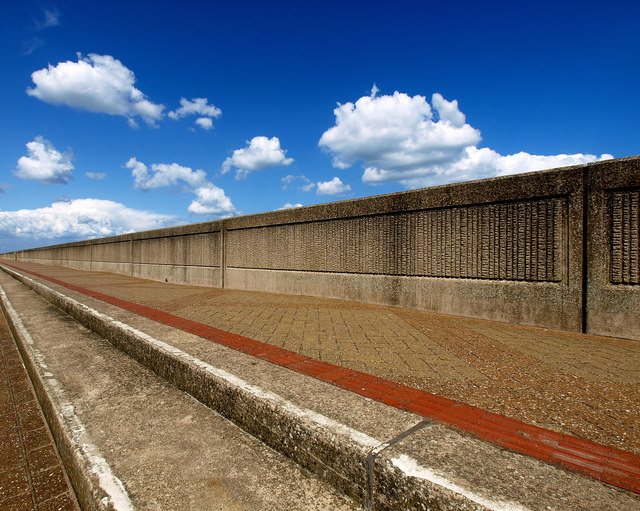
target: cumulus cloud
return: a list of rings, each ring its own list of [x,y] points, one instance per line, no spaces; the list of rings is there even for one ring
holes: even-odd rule
[[[73,238],[82,239],[114,235],[163,227],[170,223],[172,217],[129,208],[118,202],[88,198],[54,202],[51,206],[37,209],[25,209],[14,211],[0,211],[0,235],[23,238],[38,239]]]
[[[134,179],[134,188],[147,190],[164,187],[176,186],[181,181],[193,187],[199,186],[206,182],[206,174],[204,170],[199,169],[194,171],[189,167],[185,167],[174,163],[170,164],[158,163],[151,164],[151,173],[145,164],[132,157],[126,162],[125,167],[131,170],[132,175]]]
[[[145,190],[176,186],[181,182],[197,196],[188,207],[188,212],[197,215],[221,218],[231,216],[237,212],[231,201],[222,188],[218,187],[207,180],[206,172],[201,169],[193,170],[189,167],[182,166],[176,163],[168,164],[156,163],[150,164],[151,172],[147,165],[132,157],[126,162],[125,167],[131,170],[134,181],[134,188]]]
[[[194,123],[206,130],[213,128],[213,118],[218,118],[222,115],[222,111],[214,105],[210,105],[207,98],[194,98],[190,101],[185,98],[181,98],[180,101],[181,107],[168,113],[169,117],[175,120],[183,118],[190,115],[198,115],[199,117]]]
[[[352,190],[349,184],[343,184],[342,182],[338,177],[334,177],[332,180],[324,182],[317,182],[317,188],[316,193],[319,195],[335,195],[344,194]]]
[[[264,136],[256,136],[251,141],[247,141],[248,146],[244,148],[235,150],[232,156],[227,158],[223,163],[222,168],[222,174],[227,174],[234,166],[236,169],[236,180],[244,179],[250,172],[262,170],[272,166],[282,165],[287,166],[291,164],[294,160],[285,156],[285,150],[281,149],[279,139],[276,137],[268,138]]]
[[[195,124],[199,126],[203,129],[208,130],[212,128],[213,127],[213,123],[211,118],[206,117],[202,117],[197,119],[196,118]]]
[[[65,154],[59,151],[47,140],[41,136],[37,136],[34,140],[26,144],[28,156],[23,156],[18,160],[17,169],[13,171],[17,178],[28,180],[37,180],[44,184],[67,184],[74,166],[71,162],[72,156],[70,153]]]
[[[149,125],[154,126],[163,116],[164,106],[152,102],[138,89],[134,85],[136,80],[133,72],[112,56],[91,54],[84,58],[78,53],[78,62],[68,61],[36,71],[30,76],[36,87],[27,88],[27,94],[54,105],[65,105],[94,112],[122,116],[128,119],[130,125],[136,126],[135,117],[140,117]]]
[[[381,169],[396,169],[423,167],[431,164],[454,159],[461,155],[465,147],[476,144],[480,141],[480,133],[464,122],[460,123],[461,117],[455,115],[456,105],[450,104],[440,97],[441,102],[447,102],[447,118],[433,123],[431,107],[424,97],[419,95],[411,97],[403,93],[395,92],[393,96],[368,96],[360,98],[357,102],[338,106],[334,111],[336,118],[336,125],[325,132],[318,143],[334,154],[333,163],[337,168],[347,168],[359,160],[367,162],[369,166]]]
[[[211,183],[195,189],[196,197],[188,207],[189,213],[200,215],[215,216],[221,218],[231,216],[237,212],[229,197],[227,197],[223,189],[218,187]]]
[[[599,156],[584,154],[542,156],[525,153],[503,156],[488,148],[477,148],[481,138],[480,131],[469,125],[456,100],[449,101],[436,92],[432,96],[430,105],[422,95],[411,96],[396,91],[393,95],[377,96],[378,90],[375,84],[370,96],[361,97],[354,103],[339,104],[334,111],[336,123],[320,137],[319,145],[332,154],[334,167],[345,169],[360,161],[364,168],[362,181],[371,184],[398,182],[409,188],[439,184],[591,162],[613,157],[607,154]]]

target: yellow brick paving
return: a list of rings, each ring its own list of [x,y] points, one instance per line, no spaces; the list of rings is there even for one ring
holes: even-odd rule
[[[640,342],[525,327],[338,300],[255,292],[202,288],[147,281],[126,276],[20,263],[22,267],[83,287],[131,301],[293,351],[326,362],[375,375],[486,409],[512,418],[640,454]]]

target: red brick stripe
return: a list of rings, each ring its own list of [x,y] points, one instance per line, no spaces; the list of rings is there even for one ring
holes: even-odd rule
[[[640,455],[537,427],[459,402],[364,373],[323,362],[283,349],[151,308],[81,287],[31,271],[14,266],[16,269],[139,315],[202,337],[212,341],[348,390],[388,405],[420,415],[455,427],[493,444],[591,477],[597,480],[640,494]]]

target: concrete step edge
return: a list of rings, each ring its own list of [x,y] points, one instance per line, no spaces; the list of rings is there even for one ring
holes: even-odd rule
[[[384,456],[385,443],[314,411],[302,408],[271,392],[252,385],[221,369],[217,368],[65,295],[14,270],[1,266],[4,271],[46,299],[79,322],[202,403],[224,416],[275,450],[295,460],[368,509],[406,509],[409,503],[444,509],[464,509],[515,510],[524,508],[516,504],[489,500],[433,474],[406,454],[401,465]],[[95,487],[95,477],[87,476],[79,483],[80,489],[98,501],[105,498]],[[87,464],[76,455],[62,457],[65,464]],[[40,400],[51,401],[47,394],[53,390],[42,385]],[[37,365],[31,360],[30,375],[39,371]],[[86,490],[87,481],[94,483],[91,491]],[[28,358],[35,355],[24,350]],[[98,506],[86,509],[102,509]]]
[[[75,414],[73,405],[66,398],[65,393],[56,380],[50,377],[42,356],[34,345],[33,339],[4,291],[0,285],[0,306],[17,346],[66,471],[75,493],[78,502],[83,510],[99,511],[114,509],[121,511],[134,510],[132,505],[121,481],[113,474],[109,465],[89,437],[85,427]]]

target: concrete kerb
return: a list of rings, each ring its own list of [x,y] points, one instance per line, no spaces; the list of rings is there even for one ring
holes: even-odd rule
[[[411,508],[519,510],[519,505],[486,499],[435,474],[407,455],[386,457],[382,451],[390,445],[318,413],[298,406],[273,393],[252,385],[223,370],[214,367],[146,334],[97,311],[19,273],[2,266],[4,271],[32,289],[78,321],[95,332],[144,365],[276,450],[290,457],[369,509],[406,509]],[[86,460],[72,451],[78,448],[61,433],[55,435],[68,445],[64,462],[71,465],[72,482],[84,499],[94,499],[94,504],[87,509],[98,509],[104,498],[99,481],[86,470]],[[61,423],[62,410],[53,408],[47,415],[47,421]],[[47,401],[53,389],[43,384],[38,398]],[[24,350],[32,370],[42,380],[32,359],[35,355]],[[57,427],[64,428],[64,422]],[[67,424],[67,430],[74,430]]]
[[[63,390],[59,387],[58,383],[47,371],[46,361],[35,347],[32,339],[2,288],[0,286],[0,306],[14,338],[44,415],[77,498],[83,510],[99,511],[115,509],[121,511],[129,511],[133,508],[122,483],[111,471],[110,467],[88,436],[84,426],[75,414],[73,405],[67,401]]]

